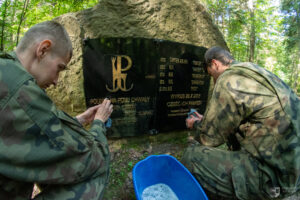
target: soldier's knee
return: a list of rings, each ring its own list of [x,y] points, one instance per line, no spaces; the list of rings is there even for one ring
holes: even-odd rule
[[[204,145],[192,145],[187,148],[184,153],[181,161],[184,166],[190,171],[192,172],[193,170],[194,169],[198,167],[195,167],[201,165],[203,160],[208,160],[209,155],[207,155],[207,150],[208,152],[211,148],[203,146]]]
[[[189,170],[193,169],[192,168],[191,165],[192,167],[193,158],[192,160],[194,153],[193,154],[194,150],[193,147],[189,147],[184,151],[183,156],[181,160],[181,163]]]

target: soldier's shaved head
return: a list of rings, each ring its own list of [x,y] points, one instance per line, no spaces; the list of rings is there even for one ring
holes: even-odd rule
[[[216,47],[218,46],[214,47],[213,47],[207,50],[205,54],[205,58],[206,66],[210,66],[213,59],[220,61],[223,65],[228,66],[234,59],[232,55],[226,50],[220,47]]]
[[[46,21],[35,25],[28,30],[18,45],[16,51],[20,53],[22,53],[34,45],[44,40],[48,39],[52,41],[53,43],[53,50],[52,52],[57,54],[60,55],[69,55],[70,59],[72,56],[72,44],[68,35],[66,31],[62,25],[57,22],[53,21]]]

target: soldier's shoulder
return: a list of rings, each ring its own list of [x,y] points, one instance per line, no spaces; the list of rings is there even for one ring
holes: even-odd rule
[[[4,52],[0,52],[0,59],[4,59],[15,60],[15,58],[13,54],[11,53]]]
[[[0,52],[0,66],[3,67],[7,66],[16,65],[18,63],[17,60],[16,54],[15,54],[12,52],[9,53],[5,52]]]

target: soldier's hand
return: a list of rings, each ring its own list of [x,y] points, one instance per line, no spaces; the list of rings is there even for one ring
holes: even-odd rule
[[[199,112],[194,112],[194,114],[196,114],[198,119],[201,121],[202,121],[203,117],[204,116],[198,113]]]
[[[76,116],[77,119],[82,125],[91,123],[94,119],[96,113],[98,109],[101,105],[100,103],[99,105],[88,108],[86,111]]]
[[[113,110],[113,105],[112,105],[110,100],[108,99],[104,99],[104,101],[100,105],[96,112],[95,117],[94,119],[98,119],[102,121],[102,122],[106,122],[107,120],[110,116]]]
[[[202,121],[203,117],[204,116],[198,113],[199,112],[195,112],[193,113],[197,115],[196,116],[192,115],[189,116],[186,120],[186,124],[187,128],[192,129],[193,129],[193,126],[196,121],[200,121],[198,122]]]

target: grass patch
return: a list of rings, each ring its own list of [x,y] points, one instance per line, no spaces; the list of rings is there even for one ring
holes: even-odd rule
[[[104,195],[104,200],[132,200],[136,199],[135,196],[132,179],[132,170],[136,163],[144,159],[150,155],[169,154],[179,159],[180,159],[184,150],[187,145],[188,131],[182,131],[180,132],[175,132],[163,133],[155,135],[145,135],[137,137],[123,138],[118,140],[116,139],[111,139],[109,142],[110,147],[112,156],[112,160],[110,164],[110,179]]]

